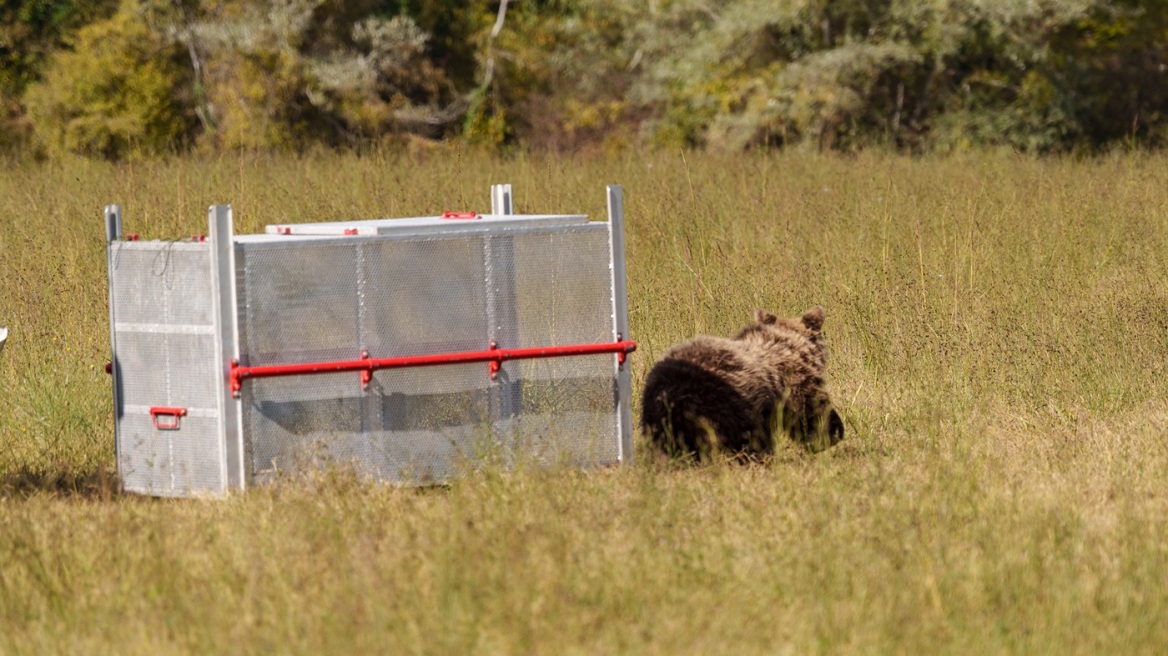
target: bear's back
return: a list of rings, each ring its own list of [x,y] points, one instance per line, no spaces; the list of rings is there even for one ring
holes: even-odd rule
[[[797,318],[782,318],[764,310],[755,311],[755,323],[744,328],[733,338],[699,337],[669,349],[647,375],[642,403],[642,428],[650,440],[669,454],[693,453],[699,458],[718,446],[740,456],[764,455],[774,452],[774,433],[778,428],[813,451],[843,440],[843,421],[833,407],[824,385],[826,350],[821,333],[824,320],[824,310],[816,305]]]
[[[700,453],[719,445],[734,452],[747,450],[769,452],[769,415],[780,394],[781,378],[766,369],[757,356],[740,341],[713,337],[699,337],[669,349],[648,375],[643,392],[642,425],[651,439],[667,451]]]

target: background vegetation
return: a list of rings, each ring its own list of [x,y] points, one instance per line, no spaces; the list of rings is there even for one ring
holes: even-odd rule
[[[698,146],[730,151],[771,146],[850,151],[876,146],[914,153],[1001,146],[1028,152],[1096,151],[1137,145],[1159,148],[1168,134],[1168,5],[1159,0],[781,0],[470,0],[100,0],[13,0],[0,8],[0,148],[51,156],[73,153],[110,159],[185,151],[296,150],[316,148],[427,147],[435,140],[456,139],[489,147],[618,151],[647,144]]]
[[[623,155],[615,158],[488,157],[455,151],[417,157],[330,155],[297,158],[244,155],[115,164],[73,158],[0,170],[0,321],[12,329],[0,371],[0,652],[173,653],[845,653],[1162,653],[1168,644],[1168,486],[1168,358],[1168,158],[1156,155],[1040,160],[1010,154],[911,159],[866,153],[849,159],[797,153]],[[242,233],[267,224],[487,208],[490,182],[513,182],[519,211],[583,211],[603,217],[605,181],[626,185],[634,389],[667,345],[698,333],[725,334],[741,326],[757,306],[793,314],[816,302],[828,309],[829,383],[848,424],[849,440],[816,458],[786,447],[769,467],[636,468],[599,471],[488,471],[427,491],[363,485],[335,471],[217,501],[169,501],[117,495],[113,447],[101,206],[122,202],[127,230],[166,240],[204,231],[208,204],[231,201]]]

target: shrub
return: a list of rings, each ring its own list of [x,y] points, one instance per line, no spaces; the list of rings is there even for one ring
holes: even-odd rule
[[[153,32],[142,18],[143,9],[136,0],[126,0],[113,17],[79,29],[74,49],[59,52],[49,63],[43,80],[30,88],[25,99],[38,142],[51,154],[69,153],[115,159],[135,153],[158,154],[180,150],[190,143],[196,126],[190,94],[190,69],[180,64],[185,53],[179,45]]]

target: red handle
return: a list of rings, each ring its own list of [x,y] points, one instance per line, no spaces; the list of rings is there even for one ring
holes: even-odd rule
[[[152,419],[152,423],[155,428],[161,430],[177,430],[179,427],[179,418],[187,415],[187,408],[183,407],[161,407],[158,406],[149,408]],[[170,421],[159,422],[159,416],[170,417]]]
[[[472,211],[470,212],[457,212],[445,211],[442,216],[443,219],[474,219],[478,218],[476,213]]]

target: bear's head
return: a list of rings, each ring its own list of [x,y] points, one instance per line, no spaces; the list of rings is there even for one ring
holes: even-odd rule
[[[813,451],[818,451],[833,445],[844,439],[844,425],[841,417],[832,405],[826,392],[822,387],[823,367],[825,363],[825,347],[821,338],[825,315],[824,309],[817,305],[795,318],[783,318],[761,309],[755,311],[756,324],[744,330],[739,337],[746,337],[751,334],[768,342],[782,345],[786,353],[803,351],[812,357],[808,360],[799,357],[800,364],[812,361],[814,370],[806,380],[813,380],[816,388],[803,397],[807,406],[785,419],[784,426],[794,439]]]
[[[825,318],[825,310],[820,306],[816,305],[808,310],[799,317],[795,318],[781,318],[768,311],[761,309],[755,311],[755,321],[761,326],[792,330],[816,341],[821,333]]]

